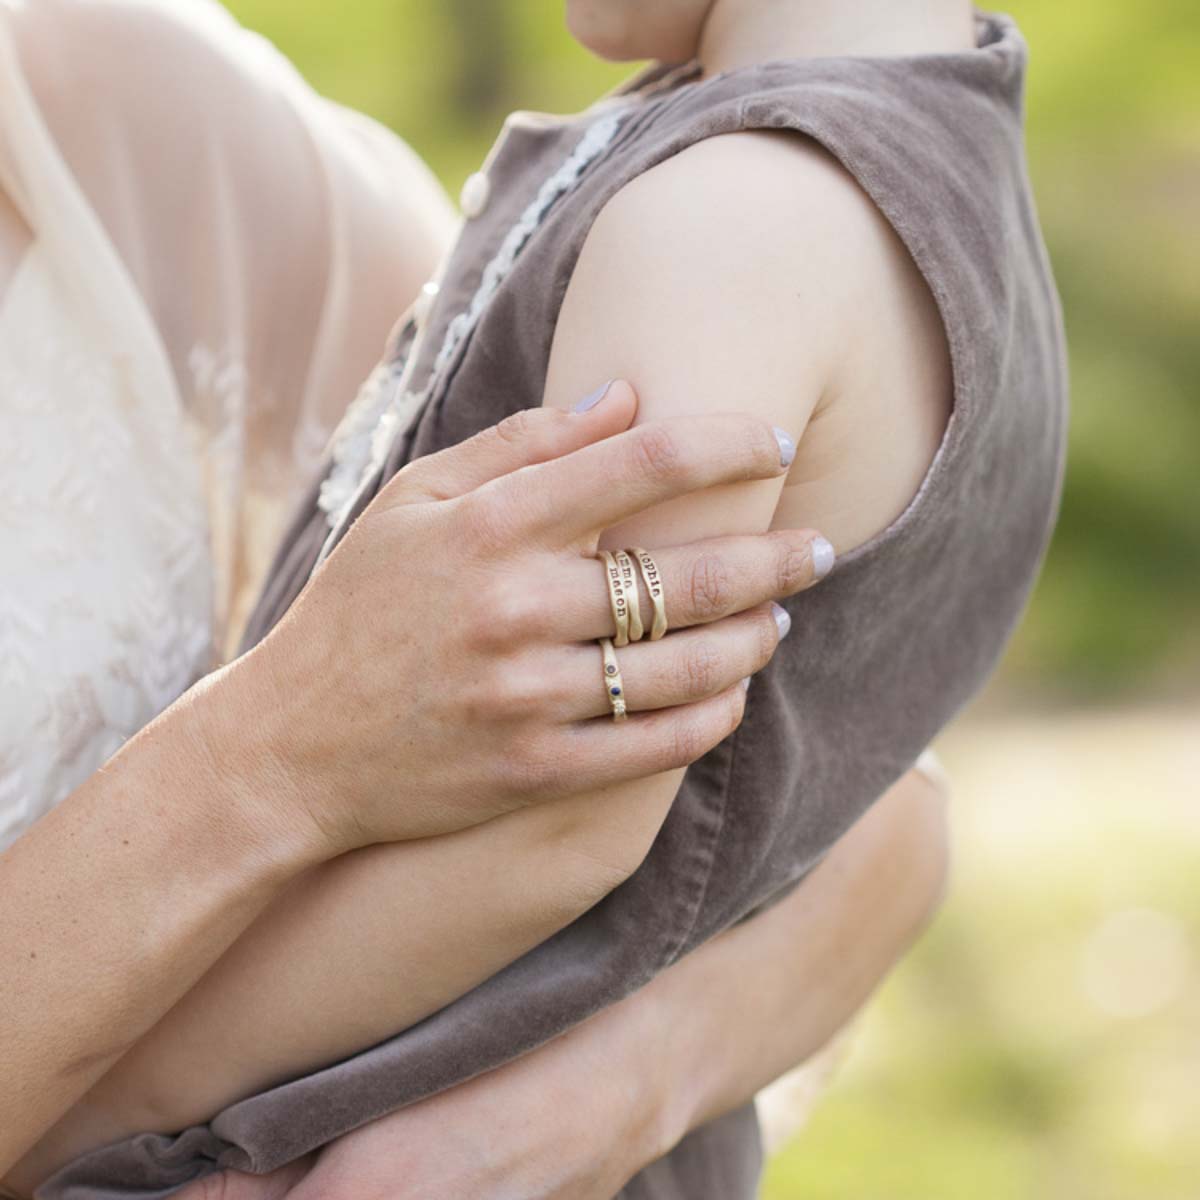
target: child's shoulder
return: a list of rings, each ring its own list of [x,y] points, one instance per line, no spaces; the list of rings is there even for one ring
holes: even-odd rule
[[[765,260],[756,254],[756,271],[775,263],[782,274],[800,257],[809,272],[856,273],[872,269],[870,250],[887,224],[848,171],[816,141],[793,132],[748,130],[701,139],[632,180],[603,208],[593,235],[627,237],[639,231],[656,240],[663,235],[683,243],[692,238],[700,248],[732,247],[771,255]]]
[[[626,184],[604,207],[589,232],[564,302],[551,368],[551,386],[570,380],[572,393],[587,378],[622,374],[638,384],[644,419],[712,408],[751,410],[803,436],[788,492],[800,500],[795,512],[779,510],[783,522],[819,525],[844,550],[880,529],[911,499],[941,436],[949,406],[949,361],[942,324],[928,288],[897,234],[849,172],[819,143],[787,132],[739,132],[699,141]]]
[[[639,206],[651,215],[657,206],[675,204],[686,195],[688,206],[717,215],[738,215],[780,219],[786,228],[792,228],[798,218],[816,219],[825,224],[868,219],[875,209],[848,171],[816,140],[788,130],[747,129],[698,139],[628,183],[607,207]]]
[[[591,229],[584,251],[584,269],[602,268],[612,287],[633,284],[661,300],[682,295],[711,300],[720,311],[707,319],[728,326],[730,304],[736,304],[744,347],[749,353],[783,337],[803,355],[806,371],[817,358],[830,373],[839,365],[834,358],[860,336],[880,337],[880,303],[925,305],[927,289],[900,237],[848,170],[815,140],[787,131],[746,131],[707,138],[695,143],[626,184],[603,208]]]

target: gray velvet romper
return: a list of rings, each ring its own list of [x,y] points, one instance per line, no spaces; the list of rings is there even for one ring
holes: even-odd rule
[[[702,139],[742,129],[789,129],[820,142],[856,178],[905,243],[941,310],[954,368],[954,409],[942,446],[915,500],[890,527],[842,559],[824,584],[789,601],[794,631],[750,689],[744,725],[691,769],[647,859],[633,877],[580,919],[467,995],[407,1031],[354,1057],[229,1107],[209,1123],[172,1136],[144,1135],[77,1160],[41,1189],[44,1200],[155,1198],[223,1166],[266,1172],[362,1124],[520,1055],[626,995],[695,947],[792,889],[985,681],[1015,624],[1036,574],[1055,515],[1063,462],[1066,386],[1060,312],[1026,177],[1022,125],[1026,45],[1008,18],[984,17],[974,51],[898,58],[835,58],[781,61],[698,80],[694,72],[656,68],[581,114],[511,116],[470,195],[472,211],[431,302],[402,325],[336,437],[326,472],[294,522],[252,622],[250,642],[267,634],[307,580],[324,544],[334,542],[387,478],[416,457],[454,444],[516,410],[540,404],[558,309],[589,228],[609,198],[641,173]],[[751,1105],[701,1130],[627,1186],[623,1200],[750,1200],[762,1159]]]

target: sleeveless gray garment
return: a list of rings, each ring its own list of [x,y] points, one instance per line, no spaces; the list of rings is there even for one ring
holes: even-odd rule
[[[985,681],[1022,609],[1052,526],[1061,482],[1066,394],[1060,314],[1025,175],[1021,132],[1025,42],[1008,18],[987,17],[975,51],[901,58],[786,60],[658,90],[629,90],[571,118],[514,115],[489,160],[490,205],[465,227],[418,341],[410,322],[393,342],[393,358],[413,358],[404,387],[428,395],[392,445],[348,512],[354,517],[384,480],[413,458],[458,442],[519,408],[540,404],[558,309],[587,232],[605,203],[630,180],[701,139],[744,129],[791,129],[824,145],[858,181],[900,235],[931,289],[945,325],[954,369],[955,408],[941,448],[915,500],[889,528],[842,559],[823,585],[788,602],[794,632],[750,688],[746,718],[738,732],[692,767],[647,859],[632,878],[579,920],[464,997],[409,1030],[351,1059],[237,1104],[178,1137],[147,1135],[79,1159],[40,1191],[45,1200],[157,1197],[222,1165],[266,1172],[355,1127],[520,1055],[621,998],[692,949],[792,889]],[[744,1200],[754,1194],[760,1159],[751,1106],[695,1134],[627,1187],[624,1200]],[[330,528],[314,489],[291,531],[252,623],[251,642],[267,634],[307,579]],[[503,275],[475,325],[447,341],[450,323],[470,306],[507,236]],[[531,210],[537,216],[513,259],[512,229]]]

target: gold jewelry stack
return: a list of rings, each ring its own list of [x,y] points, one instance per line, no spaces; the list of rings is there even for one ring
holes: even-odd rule
[[[598,556],[604,566],[615,630],[615,637],[599,639],[603,658],[604,682],[614,721],[624,721],[628,714],[627,699],[615,650],[641,640],[647,632],[642,616],[638,582],[638,570],[653,605],[653,617],[649,633],[650,641],[658,640],[667,633],[668,625],[662,579],[654,559],[644,548],[613,551],[600,550]]]

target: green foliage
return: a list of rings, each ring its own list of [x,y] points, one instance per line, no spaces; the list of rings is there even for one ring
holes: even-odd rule
[[[1200,399],[1200,237],[1195,236],[1200,194],[1200,20],[1193,0],[1018,0],[1011,6],[1031,43],[1030,156],[1045,228],[1066,309],[1073,383],[1071,455],[1061,523],[1027,620],[1008,658],[1006,675],[1013,684],[1094,697],[1176,681],[1189,685],[1200,666]],[[628,73],[589,57],[565,32],[560,0],[510,0],[494,5],[471,0],[360,0],[336,7],[325,0],[233,0],[235,14],[273,38],[320,90],[387,121],[423,153],[453,193],[486,152],[505,113],[513,108],[578,109]]]

